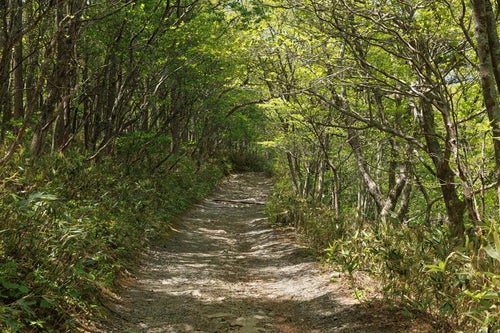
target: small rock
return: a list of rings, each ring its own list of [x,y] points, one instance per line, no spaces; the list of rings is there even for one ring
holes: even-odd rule
[[[329,275],[330,279],[330,280],[335,279],[341,278],[342,277],[342,273],[340,272],[333,272]]]
[[[262,321],[267,319],[270,318],[264,315],[254,315],[253,318],[258,319],[256,320]]]
[[[245,317],[239,317],[230,324],[233,326],[243,326],[241,327],[250,326],[254,326],[260,321],[255,318],[249,317],[251,318]]]

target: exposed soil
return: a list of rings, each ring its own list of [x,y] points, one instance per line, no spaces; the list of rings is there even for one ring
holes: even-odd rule
[[[263,204],[271,188],[271,180],[258,173],[246,173],[231,176],[225,179],[215,193],[185,214],[178,222],[172,235],[156,244],[144,255],[143,264],[130,286],[124,288],[123,292],[112,306],[113,314],[106,326],[99,332],[205,332],[209,333],[222,332],[247,333],[270,332],[299,333],[340,332],[428,332],[431,328],[407,317],[401,310],[391,310],[381,302],[361,303],[354,300],[346,278],[323,267],[312,257],[309,250],[297,242],[293,230],[272,228],[265,217]]]

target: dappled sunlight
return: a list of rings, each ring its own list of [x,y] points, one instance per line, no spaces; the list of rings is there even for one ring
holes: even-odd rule
[[[195,206],[181,219],[170,237],[161,241],[145,255],[144,263],[134,284],[126,293],[124,302],[117,305],[125,320],[116,332],[124,330],[139,330],[143,332],[302,332],[316,333],[323,332],[400,332],[400,316],[387,320],[383,325],[370,319],[370,314],[354,300],[345,280],[341,275],[335,284],[330,279],[330,272],[315,261],[308,249],[295,243],[293,231],[270,228],[260,205],[246,202],[234,203],[251,195],[258,202],[265,201],[271,182],[261,174],[244,174],[228,178],[221,186],[220,190],[202,203]],[[259,185],[251,185],[257,177]]]

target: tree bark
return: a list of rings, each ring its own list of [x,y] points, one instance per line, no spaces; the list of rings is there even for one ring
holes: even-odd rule
[[[22,118],[24,114],[24,91],[23,68],[23,38],[18,38],[14,48],[13,67],[14,97],[14,108],[13,112],[14,118],[18,120]],[[16,8],[13,17],[13,29],[15,34],[19,36],[22,34],[23,24],[23,0],[14,0],[16,4]]]
[[[473,12],[473,18],[475,25],[475,33],[477,44],[476,50],[479,60],[479,67],[482,89],[483,99],[491,125],[493,137],[495,168],[498,207],[500,210],[500,139],[500,107],[499,103],[500,81],[500,46],[495,18],[490,0],[471,0]]]
[[[465,230],[464,221],[465,203],[458,197],[455,181],[455,175],[450,165],[450,154],[449,147],[445,147],[444,152],[439,142],[435,123],[433,107],[428,101],[421,97],[420,104],[422,119],[422,124],[421,124],[425,139],[427,148],[427,152],[432,160],[436,170],[436,176],[439,181],[444,202],[449,220],[450,236],[453,242],[459,242],[463,239]]]
[[[58,75],[62,75],[65,77],[60,79],[61,84],[59,100],[57,104],[57,118],[55,125],[53,143],[53,149],[57,150],[61,150],[66,147],[71,135],[72,131],[71,101],[73,90],[77,83],[77,74],[76,67],[77,55],[76,48],[79,34],[80,24],[80,19],[84,6],[84,2],[77,0],[73,0],[60,4],[57,10],[58,14],[58,24],[62,30],[62,34],[57,45],[57,58],[60,65]]]
[[[10,69],[12,53],[11,36],[11,26],[10,22],[11,18],[11,9],[8,1],[4,0],[0,2],[0,18],[1,22],[0,41],[0,115],[1,119],[0,130],[0,143],[4,141],[6,133],[10,126],[10,121],[12,117],[11,99],[9,91],[10,85]]]

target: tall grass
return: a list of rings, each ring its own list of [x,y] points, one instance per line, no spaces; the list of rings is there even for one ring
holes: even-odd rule
[[[431,226],[414,223],[409,224],[368,222],[346,215],[335,217],[330,208],[313,200],[309,201],[295,196],[289,191],[278,188],[268,206],[268,213],[275,222],[281,224],[292,224],[305,235],[311,245],[326,261],[339,267],[351,276],[357,271],[364,271],[379,281],[382,286],[381,292],[387,300],[415,310],[425,311],[435,317],[443,331],[496,333],[500,328],[500,224],[496,221],[491,221],[477,228],[476,232],[468,237],[466,244],[458,248],[450,247],[445,226],[436,224]]]
[[[151,158],[137,160],[133,163],[127,158],[116,157],[96,163],[83,162],[78,154],[71,156],[48,157],[21,168],[26,162],[15,161],[1,171],[0,198],[0,332],[60,332],[77,330],[88,319],[103,312],[103,296],[109,288],[113,288],[121,274],[134,265],[137,255],[152,238],[166,236],[171,219],[210,191],[222,174],[218,168],[208,165],[200,166],[188,158],[174,156],[151,173],[151,165],[158,165]]]

